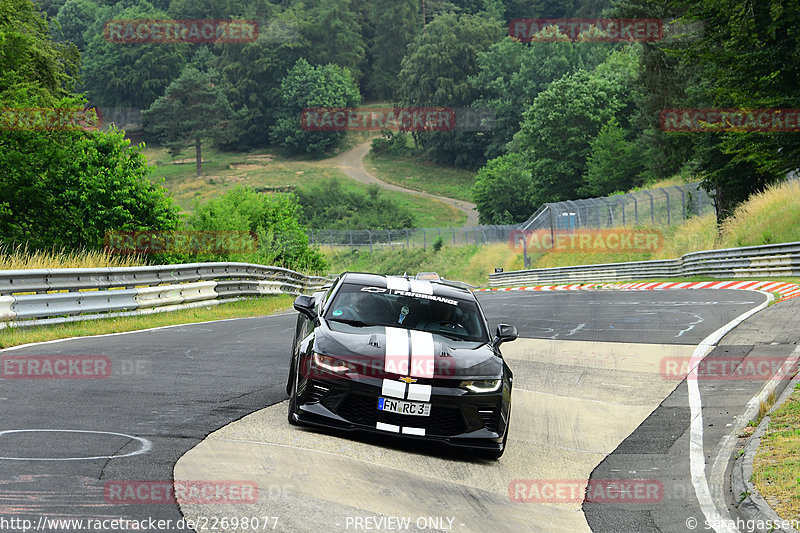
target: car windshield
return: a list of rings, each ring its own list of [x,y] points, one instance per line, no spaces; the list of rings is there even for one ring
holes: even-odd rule
[[[326,311],[325,318],[330,321],[341,322],[359,327],[375,325],[388,326],[427,331],[453,339],[476,342],[485,342],[488,338],[479,308],[474,300],[454,298],[352,284],[343,284]]]

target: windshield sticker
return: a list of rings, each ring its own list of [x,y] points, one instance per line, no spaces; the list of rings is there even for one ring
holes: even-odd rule
[[[369,287],[361,287],[360,291],[362,292],[377,293],[384,293],[388,290],[385,288],[383,288],[371,286]]]
[[[391,290],[390,294],[394,295],[415,297],[448,304],[458,306],[459,304],[458,300],[446,298],[439,296],[420,293],[402,290],[398,290],[394,289],[396,290]]]
[[[336,311],[335,309],[332,313],[333,316],[341,316],[343,313],[343,311],[338,309]]]

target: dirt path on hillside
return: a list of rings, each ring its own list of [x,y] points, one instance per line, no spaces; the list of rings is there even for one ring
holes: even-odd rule
[[[349,177],[360,182],[370,184],[377,184],[388,190],[408,193],[427,198],[438,200],[463,212],[468,216],[465,226],[478,226],[478,215],[475,204],[466,201],[458,200],[415,190],[408,189],[379,180],[367,171],[363,163],[364,158],[370,150],[371,141],[367,141],[333,158],[327,160],[339,168]]]

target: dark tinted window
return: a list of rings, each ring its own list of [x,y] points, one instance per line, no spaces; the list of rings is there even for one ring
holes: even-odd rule
[[[488,338],[480,311],[474,300],[461,299],[391,290],[383,288],[352,284],[343,284],[328,309],[325,318],[331,320],[360,322],[369,325],[380,325],[422,330],[468,341],[486,341]]]

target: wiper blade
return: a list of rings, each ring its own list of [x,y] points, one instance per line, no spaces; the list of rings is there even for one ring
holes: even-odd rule
[[[369,324],[360,320],[352,319],[330,318],[327,320],[334,322],[338,322],[353,326],[358,327],[370,326],[372,324]]]
[[[466,340],[465,337],[459,336],[454,334],[450,334],[436,331],[438,332],[433,332],[434,335],[439,335],[445,337],[449,339],[458,341],[462,341]]]

